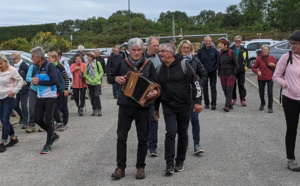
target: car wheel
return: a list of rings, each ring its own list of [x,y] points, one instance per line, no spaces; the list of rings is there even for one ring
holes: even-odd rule
[[[249,63],[251,67],[251,69],[254,64],[256,60],[256,58],[251,58],[249,61]]]

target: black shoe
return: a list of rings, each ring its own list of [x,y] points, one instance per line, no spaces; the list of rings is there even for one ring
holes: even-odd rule
[[[6,147],[2,142],[0,145],[0,153],[5,152],[6,151]]]
[[[261,104],[259,108],[259,110],[264,110],[264,108],[265,104]]]
[[[180,163],[176,163],[175,170],[175,172],[182,172],[184,169],[183,162],[178,162]]]
[[[209,105],[205,105],[205,109],[209,109]]]
[[[165,175],[168,176],[172,175],[174,172],[174,166],[170,164],[168,164],[165,171],[164,172]]]
[[[19,141],[16,136],[16,139],[12,139],[12,137],[10,141],[6,146],[7,148],[11,147],[18,143]]]
[[[216,110],[216,105],[212,105],[211,108],[212,110]]]
[[[12,110],[11,115],[12,117],[16,117],[16,113]]]

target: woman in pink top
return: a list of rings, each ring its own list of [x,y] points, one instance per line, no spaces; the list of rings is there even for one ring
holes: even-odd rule
[[[22,78],[19,74],[17,69],[13,67],[8,64],[8,61],[4,54],[0,54],[0,110],[1,122],[3,126],[2,133],[2,138],[0,146],[0,153],[5,152],[7,147],[11,147],[19,142],[17,138],[17,136],[15,136],[15,132],[9,120],[10,119],[10,115],[14,106],[15,102],[15,95],[19,92],[23,85],[23,80]],[[11,137],[10,142],[6,145],[9,134]]]
[[[75,54],[75,63],[72,64],[70,68],[71,72],[73,75],[73,81],[72,86],[74,95],[74,99],[78,108],[78,112],[79,116],[83,116],[83,110],[85,103],[85,97],[87,86],[87,81],[84,77],[83,74],[85,70],[86,64],[82,62],[82,59],[80,54]],[[80,104],[79,101],[79,93],[80,95]]]
[[[282,88],[282,94],[283,96],[282,103],[284,110],[286,122],[287,127],[285,140],[286,148],[287,159],[288,159],[287,165],[290,170],[295,171],[300,171],[300,167],[295,159],[295,155],[294,155],[296,140],[300,109],[300,30],[291,34],[288,38],[292,51],[283,55],[279,60],[275,71],[273,77],[273,81],[279,84]],[[281,77],[284,76],[284,78]]]

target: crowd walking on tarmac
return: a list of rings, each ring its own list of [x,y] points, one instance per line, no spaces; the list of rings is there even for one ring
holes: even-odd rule
[[[246,100],[245,75],[249,68],[256,74],[259,90],[257,97],[260,101],[257,111],[263,111],[266,105],[265,96],[265,85],[267,85],[268,107],[268,113],[273,114],[273,81],[282,87],[282,101],[287,128],[285,140],[287,163],[287,168],[293,171],[300,171],[300,166],[295,158],[295,148],[300,109],[300,31],[296,31],[288,37],[291,51],[285,54],[277,61],[270,53],[270,46],[262,45],[262,53],[251,68],[249,64],[249,55],[247,49],[241,45],[243,37],[239,35],[235,36],[232,47],[228,38],[221,38],[217,41],[220,49],[216,49],[211,37],[207,35],[198,49],[188,40],[182,40],[176,47],[176,41],[173,39],[161,44],[159,38],[153,36],[146,38],[145,43],[139,38],[132,38],[126,44],[126,50],[122,50],[118,44],[114,46],[106,64],[98,49],[84,54],[84,46],[79,45],[76,54],[67,62],[61,59],[63,53],[59,50],[46,53],[42,47],[36,47],[30,50],[33,65],[29,66],[23,61],[19,52],[15,52],[10,55],[14,66],[9,65],[6,55],[0,54],[0,113],[2,128],[2,136],[0,146],[0,153],[4,153],[9,148],[14,146],[22,140],[18,138],[13,126],[10,122],[10,117],[13,110],[19,115],[22,128],[28,135],[36,131],[35,126],[39,126],[39,132],[45,132],[45,143],[39,154],[49,154],[55,147],[55,143],[62,138],[63,132],[73,132],[68,123],[69,119],[68,97],[72,93],[79,117],[85,116],[86,103],[92,106],[92,116],[105,117],[102,111],[106,108],[101,103],[101,89],[104,73],[107,77],[107,83],[112,84],[112,92],[111,99],[115,99],[118,106],[117,129],[115,138],[116,144],[116,168],[112,171],[111,178],[118,180],[125,177],[127,165],[127,151],[127,140],[133,121],[135,122],[137,141],[136,173],[135,179],[146,179],[146,160],[147,154],[152,157],[164,157],[165,165],[164,176],[170,176],[177,172],[184,172],[187,149],[191,146],[195,155],[200,156],[205,153],[204,148],[200,143],[202,141],[201,134],[201,113],[203,109],[217,110],[217,91],[216,86],[219,78],[225,98],[222,112],[229,113],[247,106]],[[158,140],[164,140],[164,152],[158,152]],[[158,130],[165,130],[165,139],[158,139]],[[159,126],[161,112],[166,126]],[[152,101],[145,105],[141,103],[142,99]],[[191,121],[192,135],[187,133]],[[193,140],[193,144],[188,143],[189,136]],[[153,85],[158,85],[153,89],[147,89]],[[89,95],[90,103],[86,100],[86,95]],[[239,103],[242,107],[233,108]],[[130,96],[128,92],[133,92]],[[237,95],[238,88],[239,100]],[[248,97],[247,102],[251,101]]]

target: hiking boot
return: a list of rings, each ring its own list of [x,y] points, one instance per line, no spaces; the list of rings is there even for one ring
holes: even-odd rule
[[[22,125],[22,129],[28,129],[29,127],[29,125]]]
[[[212,110],[216,110],[216,105],[212,105],[211,108]]]
[[[6,151],[6,147],[2,142],[0,145],[0,153],[5,152]]]
[[[51,152],[51,145],[45,145],[44,147],[40,152],[40,154],[47,154]]]
[[[158,155],[155,149],[153,150],[149,150],[151,158],[152,157],[157,157]]]
[[[35,132],[35,127],[33,126],[29,126],[26,131],[27,133],[31,133]]]
[[[273,113],[273,109],[271,108],[269,108],[268,111],[268,113]]]
[[[168,164],[164,172],[165,175],[167,176],[171,176],[174,172],[174,166],[172,164]]]
[[[55,133],[54,133],[51,138],[51,142],[50,145],[52,146],[60,137],[60,135],[59,135]]]
[[[209,105],[205,105],[205,109],[209,109]]]
[[[178,162],[180,163],[176,163],[175,170],[175,172],[182,172],[184,169],[183,162]]]
[[[83,112],[83,108],[80,108],[79,115],[79,116],[83,116],[84,115]]]
[[[300,171],[300,167],[297,162],[296,160],[290,159],[289,159],[287,163],[287,168],[293,171]]]
[[[145,172],[144,168],[138,168],[137,171],[136,175],[136,179],[144,179],[145,177]]]
[[[264,108],[265,104],[261,104],[259,108],[259,110],[264,110]]]
[[[194,146],[194,152],[195,154],[199,154],[204,153],[204,151],[199,144],[198,144]]]
[[[244,98],[241,102],[242,107],[243,106],[247,106],[246,101],[245,103],[245,99]]]
[[[222,109],[226,112],[230,112],[230,107],[228,106],[226,106]]]
[[[123,177],[125,177],[125,170],[118,168],[116,168],[114,172],[115,173],[112,173],[111,177],[113,177],[115,179],[119,179]]]
[[[97,116],[100,116],[98,117],[102,116],[102,112],[101,109],[98,109]]]
[[[93,116],[97,116],[98,112],[98,110],[96,109],[94,109],[92,115]]]
[[[44,132],[45,130],[41,128],[39,128],[38,132]]]
[[[10,141],[6,146],[6,148],[12,147],[13,146],[19,142],[19,141],[16,136],[16,139],[12,139],[12,137]]]
[[[232,99],[232,105],[236,105],[236,99]]]

